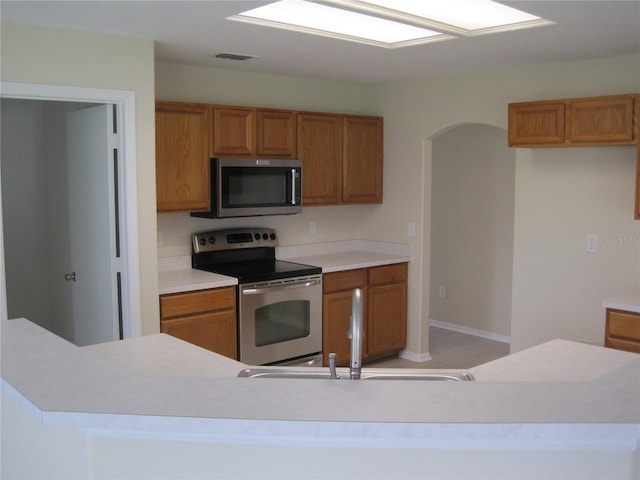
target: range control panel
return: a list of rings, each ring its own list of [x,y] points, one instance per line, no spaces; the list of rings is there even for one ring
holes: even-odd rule
[[[196,233],[192,235],[192,245],[194,253],[200,253],[210,251],[228,250],[245,248],[268,247],[274,247],[278,246],[278,239],[275,230],[267,228],[240,228],[238,229],[232,229],[209,231]]]

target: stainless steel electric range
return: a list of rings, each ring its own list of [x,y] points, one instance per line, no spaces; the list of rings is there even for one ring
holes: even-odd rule
[[[238,341],[239,361],[251,365],[297,364],[320,365],[322,361],[322,268],[275,259],[275,247],[279,244],[276,230],[265,228],[238,228],[195,233],[192,237],[192,267],[198,269],[238,278],[237,306],[238,310]]]

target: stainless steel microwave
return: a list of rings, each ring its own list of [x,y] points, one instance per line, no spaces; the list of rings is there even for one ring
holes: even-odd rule
[[[302,162],[298,159],[259,159],[213,158],[211,162],[211,210],[207,212],[193,212],[191,216],[211,218],[220,218],[294,214],[302,212]]]

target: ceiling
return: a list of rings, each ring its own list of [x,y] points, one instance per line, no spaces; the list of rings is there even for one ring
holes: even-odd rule
[[[189,64],[341,81],[366,83],[494,69],[528,63],[551,62],[635,53],[640,53],[640,1],[521,0],[500,2],[553,21],[554,25],[496,34],[462,38],[397,49],[387,49],[305,34],[229,21],[225,18],[269,2],[232,0],[218,1],[22,1],[0,0],[0,17],[3,21],[96,32],[155,40],[156,61]],[[257,57],[243,62],[210,58],[221,52],[248,54]]]

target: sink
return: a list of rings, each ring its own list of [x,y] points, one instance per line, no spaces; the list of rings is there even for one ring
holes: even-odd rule
[[[426,372],[409,369],[368,369],[364,368],[361,373],[361,380],[392,380],[447,381],[471,381],[475,380],[472,374],[468,373],[434,372]],[[330,380],[330,375],[328,370],[303,370],[283,369],[277,368],[251,368],[245,369],[239,372],[238,377],[251,378],[303,379],[323,379]],[[344,379],[349,380],[349,373],[348,369],[337,369],[339,379]]]

